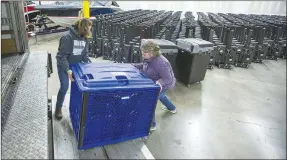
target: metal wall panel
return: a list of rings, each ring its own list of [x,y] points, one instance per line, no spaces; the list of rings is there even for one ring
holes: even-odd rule
[[[11,53],[16,51],[16,53],[23,53],[27,51],[28,51],[28,42],[26,29],[25,25],[24,12],[23,5],[22,1],[4,1],[6,2],[1,2],[1,32],[2,30],[1,38],[2,40],[7,39],[14,39],[11,41],[15,42],[15,46],[12,46],[12,44],[4,44],[9,42],[7,41],[1,41],[3,42],[2,46],[5,46],[10,45],[11,51],[10,49],[3,50],[1,49],[2,53]],[[17,49],[12,49],[11,47],[13,47]]]
[[[7,6],[8,8],[8,3],[6,2],[1,2],[1,19],[4,18],[8,18],[9,17],[8,15]]]

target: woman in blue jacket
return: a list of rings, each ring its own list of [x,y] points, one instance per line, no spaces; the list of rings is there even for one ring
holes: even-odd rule
[[[73,80],[72,76],[72,72],[70,69],[70,65],[83,62],[84,63],[91,62],[88,56],[88,54],[89,46],[87,37],[91,34],[91,28],[92,24],[90,20],[86,18],[82,18],[75,22],[75,24],[70,27],[68,33],[60,38],[59,46],[57,56],[56,55],[58,73],[60,82],[60,88],[57,96],[57,100],[55,112],[55,116],[58,120],[62,118],[62,110],[61,110],[65,97],[67,91],[69,87],[69,78],[72,82]]]

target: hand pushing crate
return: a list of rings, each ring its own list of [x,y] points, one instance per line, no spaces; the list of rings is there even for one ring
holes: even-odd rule
[[[121,64],[117,63],[111,64],[100,64],[90,63],[88,64],[79,64],[71,66],[74,76],[75,81],[71,85],[70,112],[70,116],[77,141],[78,141],[78,149],[86,149],[99,146],[116,143],[141,137],[148,136],[151,123],[158,97],[160,87],[151,80],[146,77],[130,64]]]

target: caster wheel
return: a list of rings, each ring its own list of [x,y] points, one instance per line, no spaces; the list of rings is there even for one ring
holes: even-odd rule
[[[142,137],[142,141],[145,142],[148,140],[148,136],[144,136],[146,137]]]

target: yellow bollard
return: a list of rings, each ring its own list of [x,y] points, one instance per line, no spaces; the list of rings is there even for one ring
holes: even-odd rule
[[[81,14],[82,17],[80,18],[90,18],[90,11],[89,4],[89,0],[83,0]],[[86,38],[90,38],[88,39],[92,38],[92,35],[91,34]]]
[[[87,0],[83,0],[83,7],[82,5],[83,9],[83,14],[84,18],[90,18],[90,14],[89,1]]]

